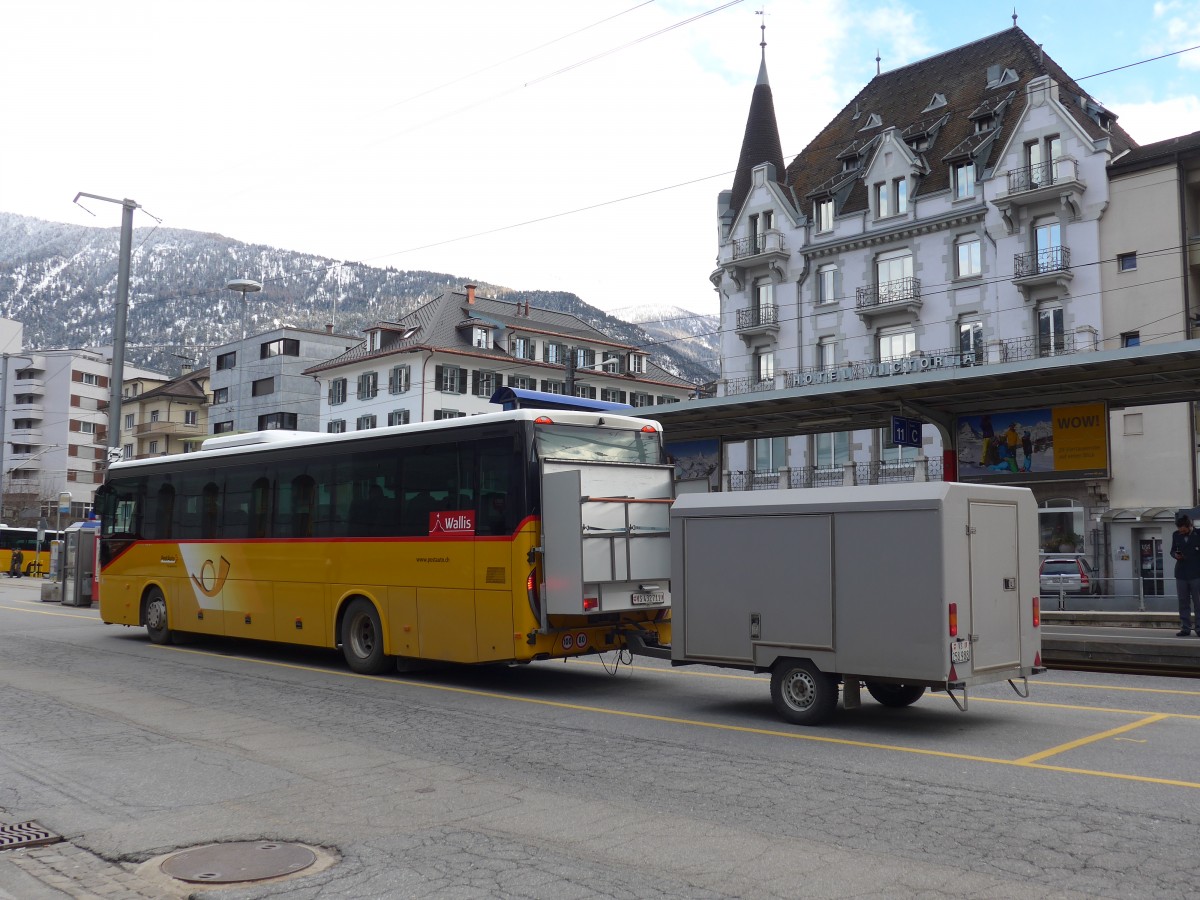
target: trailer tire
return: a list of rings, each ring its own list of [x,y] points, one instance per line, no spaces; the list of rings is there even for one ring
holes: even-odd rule
[[[867,681],[865,685],[868,692],[881,705],[892,708],[902,708],[912,705],[924,695],[926,688],[922,686],[901,684],[896,684]]]
[[[341,637],[343,653],[349,667],[356,673],[373,675],[382,673],[395,664],[394,659],[384,654],[383,634],[380,618],[373,604],[368,600],[360,597],[350,602],[342,621]]]
[[[166,644],[171,642],[172,634],[168,626],[168,613],[164,595],[160,589],[155,587],[148,592],[145,605],[144,622],[150,641],[156,644]]]
[[[771,693],[773,703],[780,716],[790,723],[800,725],[818,725],[828,720],[836,707],[838,695],[837,681],[834,676],[821,672],[812,661],[788,658],[778,660],[772,668]]]

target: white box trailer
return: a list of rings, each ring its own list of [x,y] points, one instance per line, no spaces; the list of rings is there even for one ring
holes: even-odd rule
[[[908,706],[929,689],[947,691],[965,711],[967,687],[1000,680],[1022,680],[1041,671],[1036,503],[1029,489],[943,482],[875,486],[681,495],[671,509],[672,660],[675,665],[698,663],[772,672],[771,695],[779,714],[795,724],[818,724],[833,714],[841,681],[846,707],[858,706],[860,684],[885,706]]]

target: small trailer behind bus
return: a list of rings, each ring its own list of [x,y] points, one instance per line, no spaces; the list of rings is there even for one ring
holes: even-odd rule
[[[910,706],[928,689],[947,691],[963,711],[969,687],[1000,680],[1021,681],[1027,693],[1027,676],[1041,672],[1036,504],[1030,491],[1024,488],[932,482],[881,486],[681,495],[671,508],[672,664],[703,664],[771,672],[771,695],[778,712],[791,723],[810,725],[825,721],[836,707],[840,680],[846,708],[858,706],[861,684],[882,705]],[[666,656],[664,648],[644,648],[652,655]]]

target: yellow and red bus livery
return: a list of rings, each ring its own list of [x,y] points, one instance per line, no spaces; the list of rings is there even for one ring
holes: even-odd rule
[[[273,431],[208,439],[197,453],[114,463],[95,500],[101,517],[101,617],[107,624],[145,625],[152,641],[168,642],[174,632],[220,635],[341,649],[353,670],[369,674],[423,660],[475,663],[519,662],[624,649],[631,635],[644,644],[670,644],[669,513],[674,487],[656,422],[604,412],[518,410],[338,434]]]

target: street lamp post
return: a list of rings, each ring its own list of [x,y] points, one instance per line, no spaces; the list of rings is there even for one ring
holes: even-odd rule
[[[237,364],[238,370],[238,387],[235,411],[235,431],[241,431],[240,423],[242,408],[242,395],[244,388],[244,370],[247,362],[245,345],[246,333],[246,310],[248,302],[247,294],[261,292],[263,287],[262,283],[249,279],[236,279],[226,283],[226,289],[242,294],[241,335],[241,343],[239,344]]]

